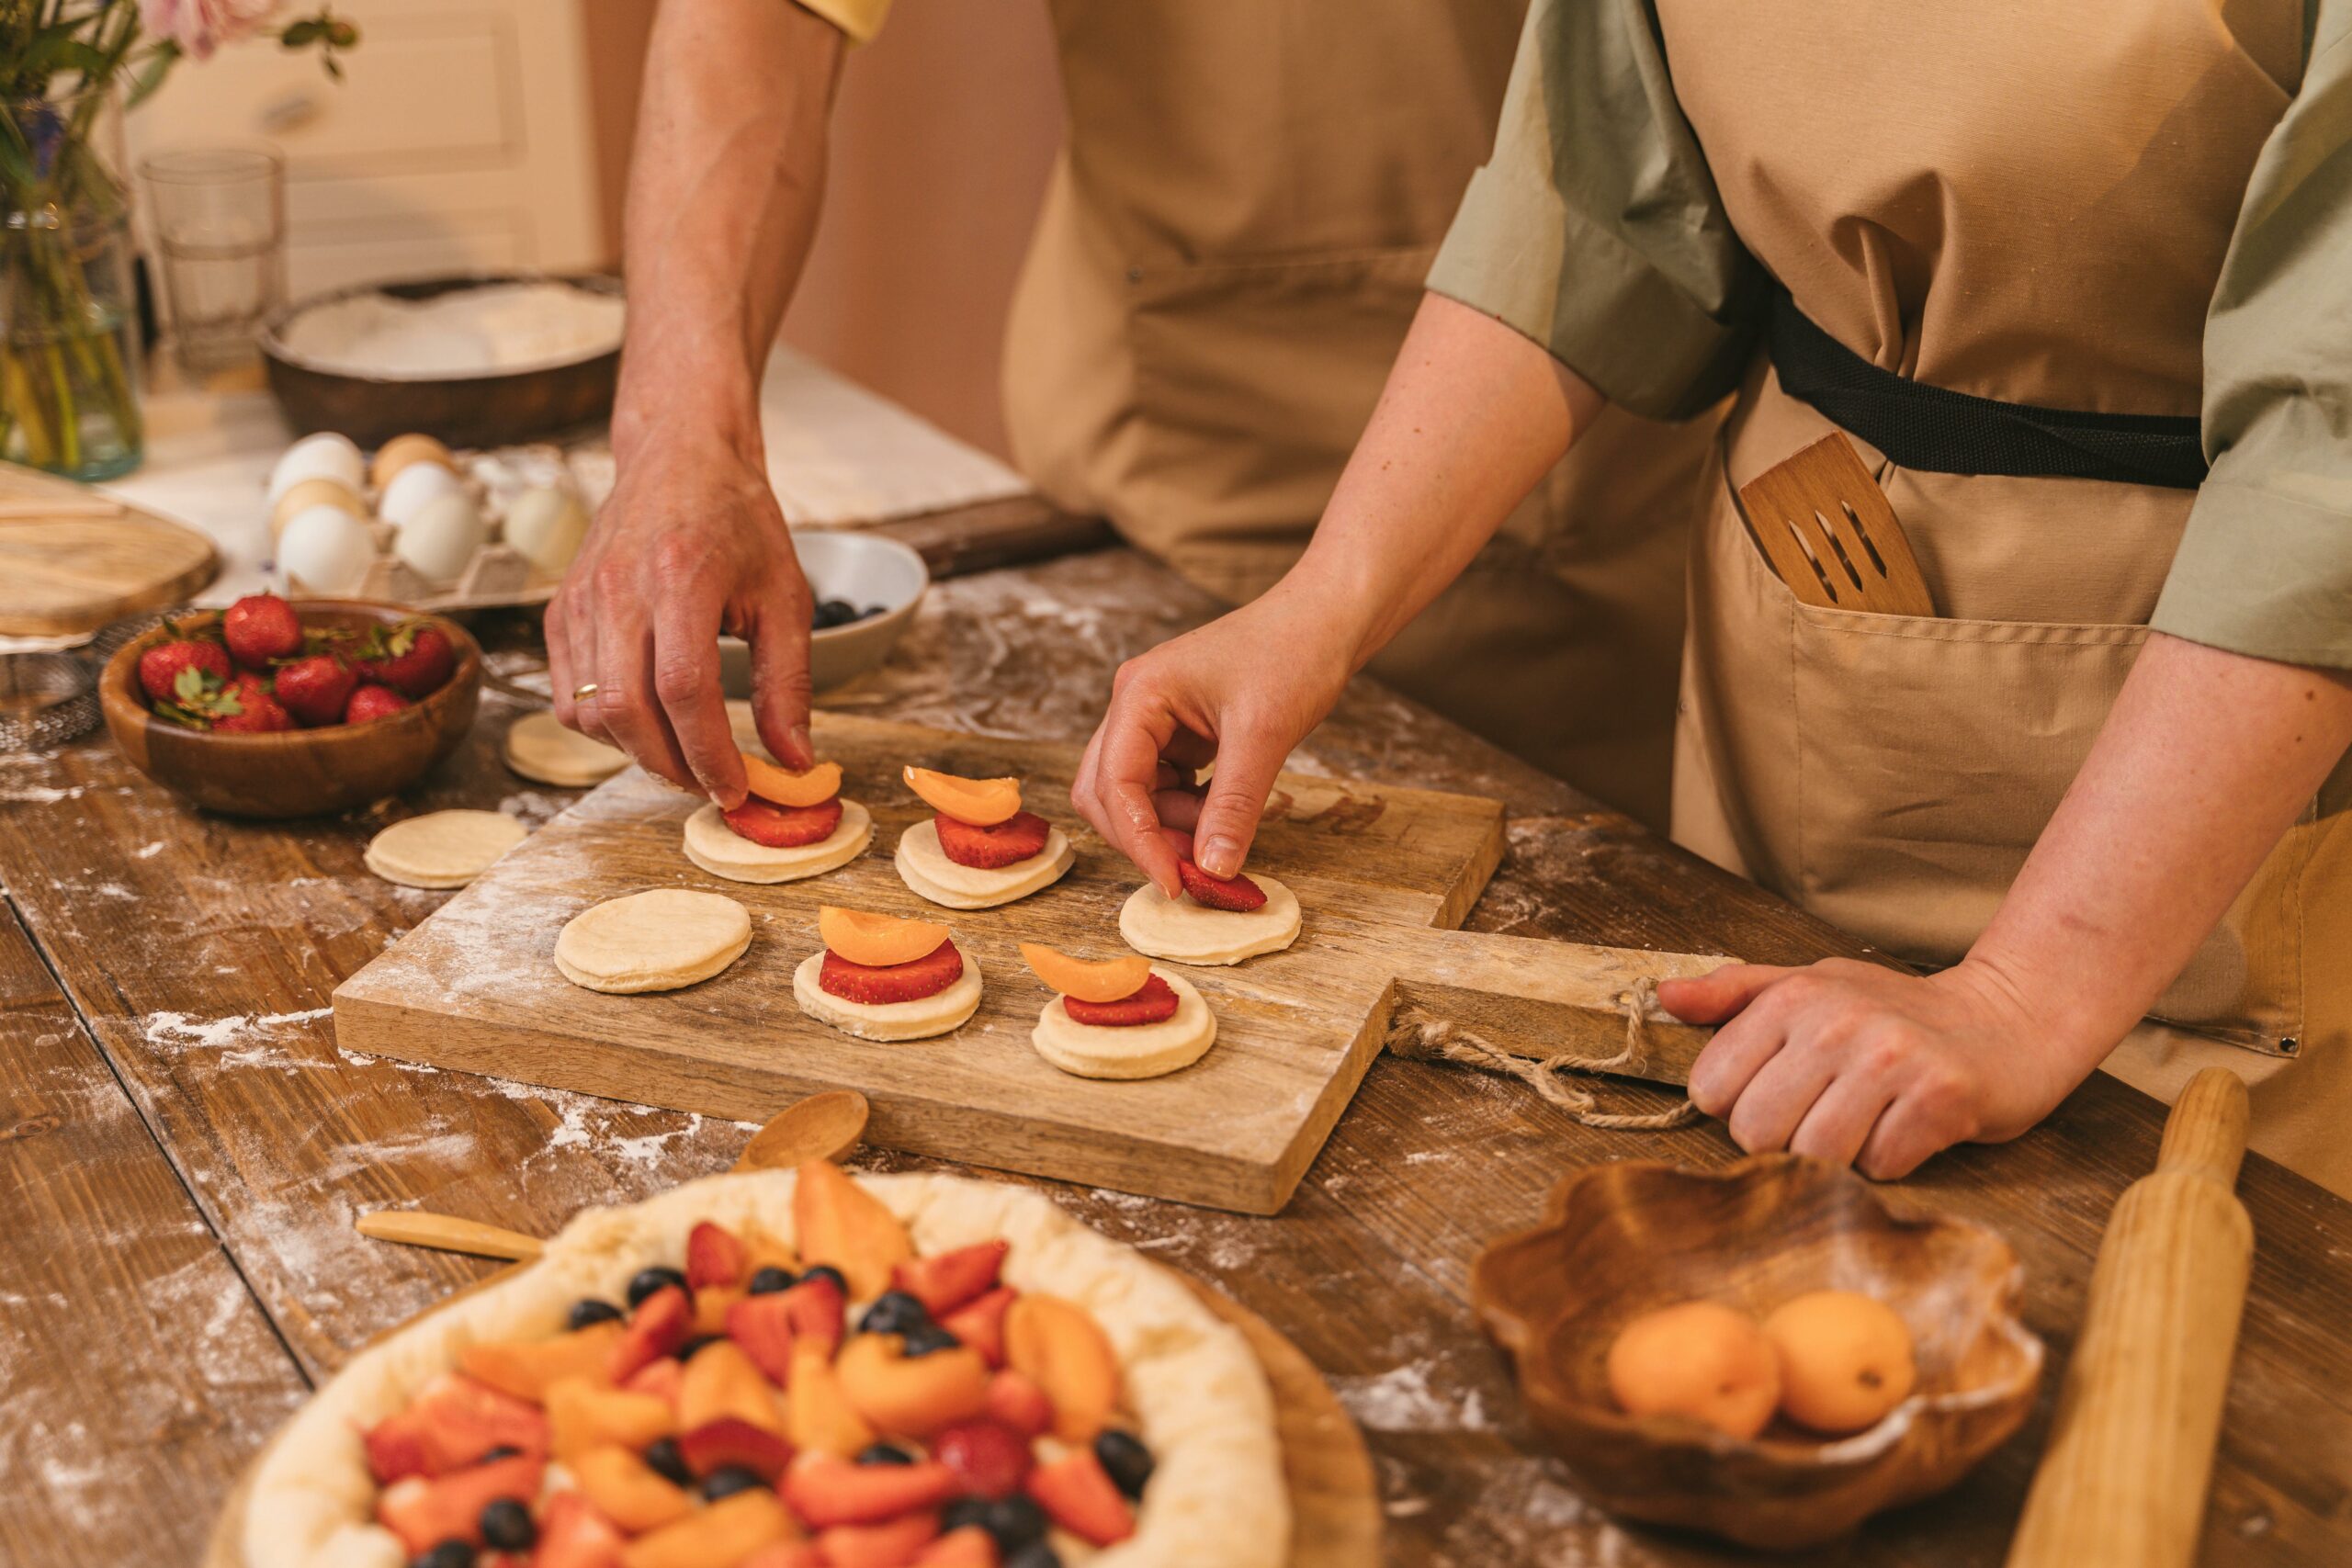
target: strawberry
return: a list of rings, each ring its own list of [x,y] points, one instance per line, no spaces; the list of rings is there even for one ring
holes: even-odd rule
[[[1136,1527],[1133,1510],[1091,1448],[1074,1448],[1028,1474],[1025,1490],[1054,1523],[1094,1546],[1107,1547],[1133,1534]]]
[[[532,1568],[621,1568],[627,1538],[575,1488],[557,1493],[548,1500],[543,1517],[538,1521],[537,1552],[529,1559]]]
[[[665,1355],[650,1361],[617,1385],[628,1392],[652,1395],[675,1406],[678,1402],[683,1376],[683,1363]]]
[[[295,728],[292,716],[274,699],[268,682],[260,676],[247,671],[239,671],[226,687],[209,694],[206,705],[198,710],[207,715],[212,731],[222,733],[262,733],[282,731]]]
[[[1049,1398],[1035,1381],[1017,1371],[1001,1371],[991,1379],[988,1389],[987,1410],[990,1417],[1013,1430],[1034,1438],[1050,1430],[1056,1418]]]
[[[726,1325],[727,1333],[770,1381],[781,1387],[788,1384],[794,1332],[791,1324],[791,1306],[785,1299],[786,1292],[772,1293],[747,1297],[729,1307]]]
[[[994,827],[978,827],[940,812],[933,819],[943,852],[949,860],[964,866],[987,869],[1001,868],[1038,856],[1046,845],[1050,826],[1043,818],[1024,811]]]
[[[220,626],[229,652],[244,669],[259,671],[267,670],[273,660],[296,657],[303,649],[303,629],[295,611],[286,600],[270,592],[239,598],[223,615]]]
[[[289,661],[279,668],[273,682],[277,698],[299,722],[311,727],[339,724],[359,681],[356,673],[342,659],[331,654],[312,654]]]
[[[936,1320],[994,1288],[1010,1245],[1001,1238],[963,1247],[932,1257],[900,1261],[893,1266],[892,1283],[898,1289],[916,1297]]]
[[[445,1540],[459,1540],[481,1546],[480,1515],[488,1503],[505,1496],[527,1503],[538,1495],[546,1462],[542,1455],[527,1453],[491,1461],[433,1480],[412,1476],[387,1488],[378,1496],[377,1520],[394,1534],[411,1555],[420,1555]]]
[[[1122,1027],[1160,1022],[1173,1016],[1179,1006],[1179,998],[1164,978],[1155,973],[1134,994],[1116,1001],[1091,1004],[1072,996],[1061,998],[1069,1017],[1075,1022],[1095,1026]]]
[[[635,1310],[623,1338],[615,1345],[608,1373],[614,1382],[625,1382],[653,1361],[674,1353],[683,1347],[688,1336],[693,1314],[690,1298],[682,1287],[668,1284],[647,1297]]]
[[[1267,901],[1264,892],[1245,874],[1225,879],[1211,877],[1187,857],[1179,860],[1179,873],[1183,891],[1204,908],[1246,913],[1262,908]]]
[[[829,1359],[839,1345],[844,1333],[846,1303],[845,1292],[832,1279],[821,1274],[803,1280],[778,1295],[786,1304],[794,1340],[820,1347]]]
[[[683,1461],[696,1477],[705,1477],[729,1466],[752,1470],[771,1485],[784,1472],[793,1454],[790,1443],[783,1437],[734,1416],[714,1419],[677,1436],[675,1442]]]
[[[797,1514],[812,1528],[879,1522],[918,1510],[938,1507],[959,1495],[962,1484],[957,1473],[937,1461],[921,1461],[906,1465],[858,1465],[847,1460],[821,1455],[805,1459],[786,1472],[781,1491]]]
[[[137,668],[139,681],[152,703],[161,704],[177,702],[176,683],[182,671],[192,669],[218,682],[226,682],[233,673],[229,656],[220,644],[177,637],[156,645],[141,653]]]
[[[1005,1359],[1004,1328],[1005,1314],[1018,1294],[1012,1288],[1000,1286],[936,1318],[940,1325],[962,1343],[978,1351],[992,1369],[1001,1367]]]
[[[1032,1466],[1030,1438],[994,1420],[979,1419],[955,1424],[935,1433],[931,1439],[931,1456],[958,1474],[967,1494],[995,1499],[1009,1496],[1019,1491]]]
[[[964,960],[952,941],[944,942],[925,957],[905,964],[876,967],[854,964],[827,950],[820,972],[818,986],[828,994],[853,1002],[876,1006],[908,1001],[936,995],[955,983],[964,974]]]
[[[412,706],[408,700],[387,686],[371,683],[361,683],[353,691],[345,705],[343,716],[345,723],[357,724],[368,722]]]
[[[842,803],[838,796],[813,807],[797,807],[779,806],[752,795],[741,806],[722,814],[722,820],[736,835],[770,848],[794,848],[821,842],[838,829],[842,814]]]
[[[746,1272],[748,1251],[743,1243],[730,1232],[714,1223],[706,1220],[694,1224],[688,1235],[685,1252],[685,1273],[689,1289],[696,1292],[711,1286],[729,1286],[741,1282]]]
[[[548,1419],[537,1406],[456,1373],[447,1373],[429,1383],[403,1411],[381,1420],[361,1435],[370,1471],[380,1484],[413,1475],[437,1476],[472,1465],[494,1448],[506,1447],[544,1453],[549,1442]]]
[[[980,1525],[965,1525],[931,1541],[912,1562],[908,1568],[1000,1568],[1000,1551],[993,1537]]]
[[[827,1568],[909,1568],[940,1531],[937,1514],[927,1511],[869,1525],[842,1525],[821,1530],[816,1539],[819,1559]]]
[[[389,686],[409,698],[419,698],[435,691],[449,679],[455,668],[455,650],[446,633],[429,621],[412,620],[375,637],[368,655],[358,661],[362,676]]]

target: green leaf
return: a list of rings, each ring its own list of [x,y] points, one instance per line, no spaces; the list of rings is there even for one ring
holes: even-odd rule
[[[193,706],[201,705],[207,694],[208,687],[214,679],[198,666],[189,665],[182,668],[175,676],[173,688],[175,694],[182,704]]]
[[[182,56],[176,40],[166,40],[156,48],[133,75],[124,101],[126,109],[135,107],[151,96],[163,84]]]

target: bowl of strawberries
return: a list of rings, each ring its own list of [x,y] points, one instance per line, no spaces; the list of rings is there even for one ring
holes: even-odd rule
[[[412,784],[454,750],[473,721],[482,675],[480,648],[456,622],[394,605],[353,601],[305,600],[299,608],[273,593],[243,598],[225,610],[173,617],[118,649],[100,678],[100,695],[107,725],[125,757],[145,775],[210,810],[240,817],[275,818],[334,813],[369,803]]]

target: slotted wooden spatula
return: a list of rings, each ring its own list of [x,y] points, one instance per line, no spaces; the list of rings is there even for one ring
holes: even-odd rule
[[[1851,611],[1924,617],[1936,614],[1926,583],[1889,502],[1844,433],[1834,432],[1740,487],[1739,494],[1760,548],[1793,593],[1802,603]]]

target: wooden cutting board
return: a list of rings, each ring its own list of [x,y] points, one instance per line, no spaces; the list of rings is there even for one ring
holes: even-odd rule
[[[129,505],[85,486],[18,466],[0,463],[0,636],[63,637],[87,634],[119,617],[183,602],[211,581],[218,570],[218,554],[207,536],[172,520]]]
[[[1027,939],[1090,956],[1118,949],[1117,913],[1138,875],[1091,832],[1074,832],[1080,862],[1057,886],[996,910],[943,914],[904,887],[888,859],[899,831],[929,814],[899,782],[901,764],[1025,779],[1029,803],[1068,829],[1077,747],[963,736],[843,716],[820,715],[815,739],[877,822],[874,849],[847,868],[803,882],[760,887],[712,878],[683,857],[682,824],[699,803],[630,770],[582,798],[337,989],[333,1003],[343,1049],[744,1121],[762,1121],[795,1099],[831,1089],[859,1089],[872,1102],[869,1143],[997,1168],[1260,1214],[1281,1209],[1360,1082],[1400,1004],[1465,1023],[1498,1043],[1535,1055],[1573,1046],[1607,1055],[1624,1040],[1624,1008],[1638,977],[1701,972],[1719,960],[1458,932],[1503,852],[1503,807],[1493,800],[1283,774],[1250,863],[1295,888],[1306,916],[1294,947],[1237,965],[1188,971],[1220,1018],[1216,1046],[1197,1065],[1157,1080],[1110,1083],[1065,1076],[1035,1055],[1028,1037],[1050,995],[1024,967],[1015,944]],[[946,1037],[894,1045],[860,1042],[803,1017],[791,994],[793,968],[818,947],[814,917],[820,902],[944,919],[983,974],[987,993],[976,1019]],[[633,998],[574,987],[554,969],[552,949],[562,924],[594,903],[660,886],[723,891],[753,913],[748,953],[720,976],[680,991]],[[1679,1082],[1704,1036],[1652,1010],[1642,1076]]]

